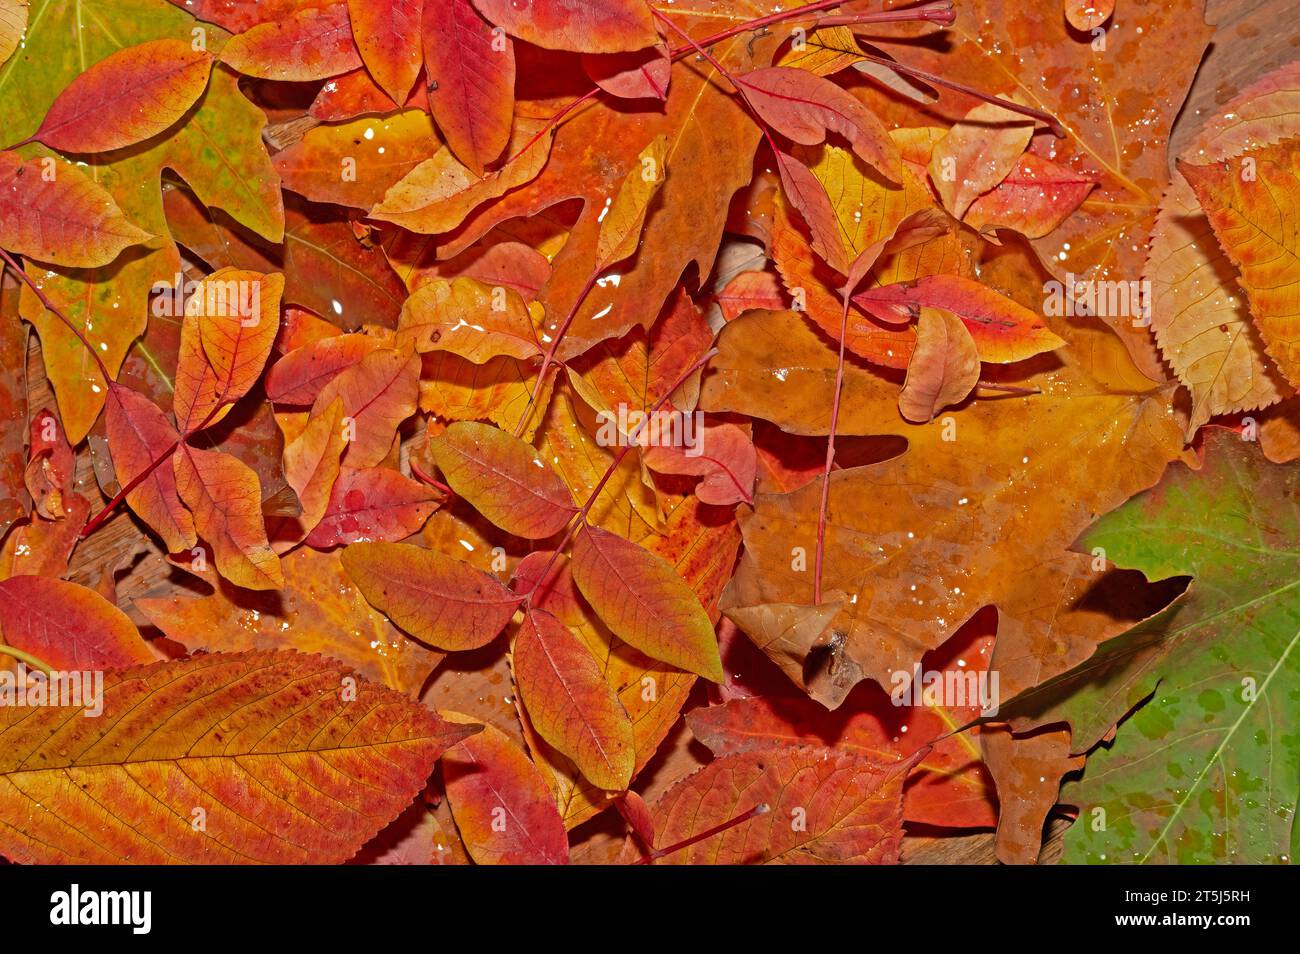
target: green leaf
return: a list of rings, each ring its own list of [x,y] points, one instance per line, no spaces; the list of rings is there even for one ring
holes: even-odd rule
[[[1098,655],[1062,680],[1088,691],[1073,693],[1053,714],[1084,725],[1112,722],[1150,696],[1119,729],[1115,741],[1092,754],[1081,782],[1066,787],[1062,800],[1080,807],[1080,820],[1067,832],[1065,860],[1073,862],[1160,863],[1277,863],[1289,857],[1300,776],[1300,506],[1300,466],[1272,466],[1253,446],[1236,435],[1212,429],[1206,443],[1205,464],[1199,473],[1181,467],[1169,472],[1162,483],[1099,521],[1080,543],[1123,567],[1139,569],[1151,580],[1192,575],[1187,595],[1161,614],[1103,646]]]

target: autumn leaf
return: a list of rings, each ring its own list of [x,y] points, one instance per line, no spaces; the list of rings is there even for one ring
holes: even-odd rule
[[[78,267],[93,267],[108,264],[125,248],[147,240],[149,235],[127,220],[110,195],[74,167],[66,164],[61,168],[36,161],[24,162],[13,152],[0,153],[0,247],[50,263]]]
[[[212,547],[217,570],[224,577],[241,586],[257,590],[282,588],[284,581],[278,558],[269,545],[261,509],[258,478],[252,470],[238,459],[222,452],[200,449],[183,442],[172,458],[178,494],[192,513],[198,536]]]
[[[343,566],[370,603],[418,640],[440,649],[461,650],[477,648],[491,641],[505,626],[522,600],[491,576],[459,560],[412,545],[389,543],[356,543],[342,551]]]
[[[453,490],[493,523],[512,534],[531,539],[544,539],[564,529],[577,511],[562,480],[529,444],[495,427],[471,422],[456,422],[431,444],[431,455]]]
[[[907,377],[899,397],[900,412],[905,419],[919,423],[932,421],[938,411],[961,402],[968,396],[978,381],[980,372],[980,356],[975,343],[964,323],[950,312],[939,308],[922,307],[917,327],[917,343],[909,364]]]
[[[671,75],[671,58],[666,44],[660,43],[652,47],[630,52],[605,54],[583,54],[582,61],[584,72],[603,90],[616,96],[630,99],[651,98],[661,100],[666,99]]]
[[[362,58],[353,39],[348,3],[339,2],[316,8],[297,10],[280,19],[256,25],[234,37],[225,45],[221,53],[222,60],[240,73],[264,78],[291,81],[306,81],[336,76],[362,65]]]
[[[351,422],[345,460],[350,467],[359,468],[374,466],[387,456],[393,444],[397,427],[415,411],[418,399],[419,358],[391,349],[380,349],[371,352],[333,378],[317,394],[313,407],[313,414],[319,414],[337,399],[342,401],[346,423]]]
[[[975,344],[980,360],[996,363],[1006,363],[1023,360],[1064,345],[1063,339],[1049,329],[1042,317],[985,284],[958,275],[932,275],[911,282],[883,286],[860,293],[854,298],[855,303],[878,317],[884,316],[879,306],[899,306],[914,314],[927,307],[949,311],[965,324]]]
[[[496,728],[486,725],[481,733],[461,741],[443,760],[443,775],[456,824],[472,858],[479,864],[568,864],[569,850],[567,835],[546,783],[522,750]],[[467,716],[446,711],[441,714],[454,725],[470,723]]]
[[[901,161],[897,147],[880,121],[850,93],[826,79],[804,70],[778,66],[751,71],[740,78],[746,98],[765,121],[792,141],[808,146],[821,144],[831,132],[837,133],[849,142],[855,154],[897,183],[901,178]]]
[[[573,574],[579,589],[598,614],[618,636],[646,654],[720,683],[723,677],[714,630],[697,598],[664,560],[632,542],[597,527],[586,526],[574,537]]]
[[[440,146],[427,112],[412,109],[381,117],[362,117],[351,122],[318,126],[307,131],[303,138],[275,156],[272,163],[287,188],[314,201],[368,209],[380,201],[388,189]]]
[[[398,542],[419,530],[434,508],[439,492],[416,482],[396,471],[384,467],[357,469],[344,466],[334,482],[325,513],[305,541],[310,546],[321,548],[363,541]]]
[[[411,343],[417,351],[448,351],[475,364],[483,364],[496,357],[529,358],[542,353],[528,308],[518,294],[511,289],[489,286],[473,278],[461,277],[450,281],[436,280],[422,286],[410,295],[403,307],[397,330],[397,341]]]
[[[490,21],[502,27],[509,33],[531,43],[547,48],[593,53],[607,53],[636,50],[653,45],[658,39],[648,7],[637,0],[539,0],[524,8],[505,0],[474,0],[475,7]]]
[[[90,670],[125,667],[152,662],[155,658],[126,614],[92,590],[75,583],[39,576],[13,576],[0,582],[0,604],[4,617],[0,630],[0,654],[5,644],[25,651],[51,667],[63,670]]]
[[[422,25],[424,60],[429,75],[434,81],[429,93],[429,108],[452,152],[471,171],[480,175],[501,156],[510,138],[514,111],[516,66],[513,42],[503,34],[498,36],[468,0],[449,0],[441,3],[425,3]]]
[[[928,168],[929,177],[947,210],[956,218],[963,218],[972,203],[1002,182],[1015,166],[1033,136],[1033,123],[1022,116],[994,104],[986,103],[972,109],[934,147]]]
[[[1219,244],[1195,194],[1181,172],[1177,172],[1161,204],[1143,277],[1151,283],[1151,323],[1163,356],[1194,398],[1190,431],[1205,423],[1212,415],[1260,409],[1282,400],[1289,390],[1266,353],[1231,259]],[[1291,63],[1266,75],[1223,105],[1182,153],[1186,161],[1201,164],[1237,155],[1259,143],[1272,141],[1300,130],[1296,91],[1297,67]]]
[[[270,367],[263,381],[266,396],[273,401],[291,405],[312,405],[324,387],[343,371],[355,365],[379,346],[376,339],[364,334],[347,334],[329,337],[310,342],[288,352]]]
[[[860,755],[840,753],[818,746],[747,751],[719,758],[667,791],[652,807],[660,844],[673,844],[703,832],[761,804],[769,810],[742,824],[668,856],[665,861],[676,864],[707,863],[742,864],[767,863],[808,864],[863,863],[897,863],[902,831],[902,785],[916,758],[881,764]]]
[[[1300,326],[1296,325],[1294,301],[1300,286],[1300,259],[1297,255],[1294,233],[1300,199],[1300,174],[1297,170],[1300,142],[1289,140],[1259,149],[1242,159],[1204,166],[1182,163],[1180,169],[1196,194],[1219,241],[1240,272],[1240,283],[1249,298],[1252,313],[1269,353],[1283,376],[1294,386],[1300,379]],[[1243,167],[1243,159],[1249,159],[1251,166]]]
[[[542,609],[527,612],[514,643],[513,672],[533,728],[551,745],[573,760],[584,776],[600,788],[615,790],[625,789],[631,780],[635,759],[632,723],[588,648],[556,618]]]
[[[122,148],[148,139],[175,124],[194,104],[207,86],[213,56],[183,41],[166,39],[143,43],[116,52],[80,74],[51,105],[41,125],[31,137],[65,153],[93,153]]]
[[[413,86],[421,67],[420,26],[424,0],[347,0],[348,17],[356,45],[367,68],[378,84],[394,101],[402,102]]]
[[[740,428],[733,424],[722,423],[706,427],[696,437],[696,447],[656,446],[645,449],[644,460],[647,466],[660,473],[679,474],[703,477],[693,491],[702,503],[721,506],[727,506],[742,502],[751,503],[757,467],[757,455],[752,442]]]
[[[161,537],[169,553],[192,548],[197,543],[193,518],[180,500],[173,467],[164,465],[150,468],[154,461],[171,453],[180,441],[180,435],[161,409],[139,393],[116,383],[110,387],[107,403],[106,429],[116,477],[122,487],[130,486],[141,474],[146,475],[126,498],[128,505]]]
[[[215,654],[106,673],[103,685],[103,719],[70,718],[65,707],[0,710],[4,819],[0,824],[0,853],[22,863],[338,863],[346,860],[414,798],[439,755],[475,729],[451,724],[397,694],[349,676],[348,671],[317,657],[283,653]],[[36,798],[44,808],[32,816],[18,806]],[[344,701],[343,688],[348,679],[355,681],[355,700]],[[86,836],[85,818],[96,818],[96,838]],[[192,825],[194,808],[203,808],[206,825]]]

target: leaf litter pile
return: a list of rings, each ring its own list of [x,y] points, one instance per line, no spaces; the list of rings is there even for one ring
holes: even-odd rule
[[[1197,2],[627,0],[0,0],[0,529],[0,856],[14,863],[893,863],[929,841],[993,831],[990,859],[1032,863],[1056,829],[1067,862],[1288,862],[1300,789],[1300,400],[1300,63],[1268,73],[1198,125],[1188,148],[1169,154],[1170,131],[1212,34]]]

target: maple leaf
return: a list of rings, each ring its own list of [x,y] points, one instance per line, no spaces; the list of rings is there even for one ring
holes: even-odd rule
[[[0,853],[22,863],[338,863],[346,860],[415,797],[440,753],[475,731],[473,725],[453,725],[390,690],[373,685],[316,656],[263,652],[220,654],[107,672],[99,700],[105,719],[69,717],[67,707],[0,707],[0,736],[3,740]],[[355,701],[341,700],[346,679],[355,680]],[[34,816],[18,806],[39,800],[44,810]],[[196,807],[202,809],[205,825],[191,825]],[[94,838],[86,834],[86,817],[95,817]],[[382,786],[361,782],[383,778]]]
[[[1296,468],[1270,465],[1235,435],[1214,428],[1208,433],[1202,471],[1172,468],[1161,484],[1103,518],[1080,540],[1080,547],[1099,547],[1119,566],[1136,568],[1153,580],[1192,576],[1186,595],[1158,616],[1109,642],[1076,669],[1028,695],[1019,714],[1030,723],[1066,721],[1073,726],[1073,750],[1088,751],[1133,706],[1138,710],[1120,725],[1115,742],[1092,753],[1082,780],[1065,788],[1063,801],[1080,807],[1082,820],[1067,833],[1067,860],[1114,863],[1235,861],[1272,863],[1289,854],[1300,772],[1294,748],[1275,744],[1286,735],[1287,701],[1300,675],[1296,644],[1298,605],[1294,594],[1296,515],[1290,500],[1297,480]],[[1096,808],[1110,820],[1103,828],[1086,823]]]
[[[908,439],[908,451],[889,462],[836,472],[831,479],[828,543],[828,592],[841,588],[851,597],[832,626],[844,644],[834,652],[837,681],[828,701],[836,705],[856,679],[869,676],[886,686],[892,672],[909,669],[920,651],[938,646],[982,605],[997,603],[1008,619],[994,655],[1005,684],[1023,689],[1086,658],[1099,640],[1123,628],[1080,601],[1095,581],[1087,560],[1067,549],[1095,513],[1107,510],[1158,479],[1166,464],[1181,453],[1181,433],[1167,409],[1168,392],[1144,388],[1130,363],[1096,330],[1074,334],[1073,359],[1062,368],[1029,378],[1041,395],[974,403],[948,419],[952,440],[945,440],[943,420],[917,429],[889,424],[887,384],[862,371],[847,389],[840,433],[897,434]],[[825,433],[835,356],[798,317],[788,315],[775,339],[746,333],[766,315],[756,311],[728,324],[720,337],[721,362],[743,365],[749,380],[718,405],[705,396],[705,408],[741,410],[800,433]],[[811,550],[820,488],[809,486],[788,495],[758,495],[754,515],[742,518],[748,555],[732,585],[732,606],[810,602],[813,581],[800,571],[797,549]],[[802,402],[791,401],[786,358],[806,353],[816,363],[804,386],[818,388]],[[1067,483],[1086,447],[1093,476],[1082,488]],[[1007,566],[1036,565],[1033,578],[995,569],[1004,558]],[[881,503],[867,512],[848,503],[865,494]],[[869,640],[871,649],[859,658],[855,643]],[[1050,421],[1051,437],[1034,429]],[[995,501],[1024,501],[1008,508]],[[1111,476],[1096,481],[1100,467]]]

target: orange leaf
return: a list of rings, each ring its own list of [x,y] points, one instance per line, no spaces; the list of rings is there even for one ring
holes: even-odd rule
[[[568,864],[569,856],[568,837],[547,783],[523,751],[499,730],[487,724],[481,733],[465,740],[447,752],[442,763],[445,784],[456,825],[470,855],[477,864]],[[452,723],[470,723],[469,717],[453,712],[441,712]]]
[[[347,8],[353,36],[365,66],[382,89],[396,102],[402,102],[411,90],[421,66],[420,33],[421,9],[425,0],[347,0]]]
[[[349,466],[356,468],[374,466],[385,458],[392,447],[397,427],[415,412],[419,395],[420,359],[392,349],[380,349],[372,352],[326,384],[318,394],[312,412],[319,413],[337,398],[342,398],[346,421],[353,426],[345,459]]]
[[[155,658],[126,614],[93,590],[75,583],[41,576],[16,576],[0,582],[0,616],[3,620],[0,643],[0,654],[4,644],[29,652],[56,670],[77,671],[117,668],[152,662]]]
[[[254,471],[236,458],[222,452],[198,449],[183,443],[173,458],[177,487],[181,498],[193,513],[197,534],[212,547],[217,570],[225,578],[238,585],[257,590],[281,588],[284,582],[278,558],[269,545],[260,504],[261,498],[259,481]]]
[[[504,28],[509,33],[542,48],[591,53],[608,53],[638,50],[655,44],[659,40],[649,8],[642,0],[535,0],[522,4],[512,0],[474,0],[475,6],[490,21]]]
[[[439,150],[387,190],[382,201],[370,211],[371,217],[396,224],[414,232],[429,234],[446,232],[458,227],[476,207],[536,178],[546,164],[550,152],[552,137],[546,134],[534,139],[542,127],[537,120],[516,120],[507,147],[513,157],[501,168],[479,175],[457,158],[451,149]]]
[[[0,247],[47,263],[83,268],[103,266],[113,261],[124,248],[146,241],[151,236],[128,221],[110,194],[70,163],[53,164],[53,160],[24,161],[13,152],[0,152]]]
[[[482,175],[487,166],[500,158],[510,138],[515,104],[515,56],[513,42],[504,36],[494,37],[492,27],[475,11],[469,0],[434,0],[425,4],[422,27],[425,67],[437,86],[429,91],[429,107],[450,149],[461,163],[477,175]]]
[[[65,153],[98,153],[133,145],[165,131],[184,116],[206,88],[213,58],[209,52],[194,50],[190,42],[174,39],[160,39],[121,49],[82,72],[58,95],[33,138]]]
[[[1249,151],[1247,156],[1203,166],[1181,163],[1179,167],[1196,194],[1221,246],[1240,271],[1240,283],[1249,298],[1251,311],[1271,358],[1291,385],[1300,387],[1300,311],[1295,304],[1300,293],[1300,254],[1296,240],[1296,222],[1300,215],[1300,142],[1292,139]],[[1242,158],[1253,161],[1248,168]]]
[[[264,389],[268,398],[278,403],[298,405],[310,405],[314,403],[321,389],[338,374],[356,364],[377,348],[376,338],[358,333],[325,338],[303,345],[290,351],[270,368],[264,380]]]
[[[258,380],[274,345],[279,326],[280,302],[284,287],[284,277],[277,273],[265,275],[255,272],[236,269],[221,269],[204,280],[186,306],[187,316],[194,315],[204,353],[214,374],[216,392],[222,403],[233,402],[248,392]]]
[[[337,397],[321,414],[310,417],[304,430],[284,447],[283,464],[285,480],[297,495],[302,509],[296,520],[302,534],[307,535],[317,526],[326,513],[340,470],[340,460],[346,445],[346,438],[343,424],[343,403]]]
[[[450,281],[436,280],[422,286],[409,297],[403,307],[397,330],[398,344],[412,343],[417,351],[449,351],[476,364],[482,364],[498,356],[526,359],[542,354],[528,309],[518,292],[501,286],[493,288],[475,279],[462,277]]]
[[[213,594],[196,599],[171,597],[133,601],[148,620],[168,637],[192,651],[227,652],[283,649],[319,653],[355,669],[363,677],[388,686],[410,697],[417,697],[433,669],[444,657],[411,639],[370,606],[343,570],[339,552],[324,553],[302,546],[281,559],[286,585],[281,590],[252,594],[226,581],[218,581]]]
[[[246,393],[255,384],[273,346],[279,322],[279,304],[284,285],[283,276],[230,268],[222,268],[198,283],[185,306],[177,361],[173,407],[179,429],[186,435],[204,423],[216,423],[229,412],[229,405]]]
[[[848,141],[856,154],[895,182],[902,182],[902,162],[898,148],[879,119],[848,91],[822,77],[800,69],[778,66],[751,71],[738,78],[749,101],[762,119],[794,142],[810,146],[824,142],[831,132],[838,133]]]
[[[473,726],[451,725],[426,708],[316,656],[276,652],[210,655],[105,673],[102,718],[78,718],[65,707],[0,707],[0,853],[18,863],[342,863],[406,807],[422,788],[439,754],[474,730]],[[206,825],[192,824],[201,807]]]
[[[964,322],[975,341],[980,360],[993,363],[1010,363],[1061,347],[1065,342],[1049,329],[1041,316],[978,281],[955,275],[930,275],[914,281],[883,286],[858,294],[853,301],[875,314],[883,307],[901,306],[918,315],[923,307],[939,308],[952,312]],[[891,320],[884,314],[877,316],[887,321]]]
[[[362,117],[351,122],[318,126],[307,131],[303,138],[273,157],[272,162],[285,187],[314,201],[368,209],[382,199],[387,190],[440,147],[428,114],[420,109],[407,109],[390,115]]]
[[[856,754],[812,746],[748,751],[719,758],[672,787],[653,805],[659,847],[669,846],[727,822],[759,805],[768,805],[767,812],[663,858],[665,864],[730,864],[785,863],[792,864],[897,863],[902,837],[902,788],[916,757],[885,765]]]
[[[343,566],[371,604],[389,616],[393,622],[423,642],[436,647],[454,651],[478,648],[493,640],[510,619],[522,600],[492,576],[463,562],[434,551],[406,544],[386,543],[356,543],[342,552]]]
[[[456,422],[430,444],[430,452],[453,490],[472,505],[486,518],[509,533],[529,539],[543,539],[563,530],[577,510],[563,481],[529,444],[495,427],[475,422]]]
[[[1030,153],[1022,155],[1013,169],[996,187],[978,198],[970,205],[964,220],[971,227],[986,233],[1001,228],[1012,229],[1031,239],[1041,238],[1051,232],[1076,210],[1097,184],[1097,177],[1087,172],[1080,172]]]
[[[221,52],[221,59],[238,72],[260,78],[285,81],[311,81],[339,75],[362,65],[362,59],[354,41],[346,3],[341,2],[322,7],[298,10],[280,19],[255,26],[231,38]]]
[[[991,190],[1011,172],[1032,138],[1034,126],[1033,120],[990,103],[984,103],[974,108],[935,145],[929,165],[930,178],[946,209],[956,218],[963,218],[972,202],[981,195]]]
[[[597,527],[584,526],[573,542],[572,574],[585,599],[615,634],[645,654],[721,684],[724,678],[719,651],[712,624],[695,594],[664,559],[623,538]]]
[[[146,397],[119,384],[111,383],[106,403],[106,428],[115,474],[120,485],[125,486],[161,456],[175,448],[180,436],[161,409]],[[182,503],[177,491],[174,469],[165,463],[156,467],[126,498],[126,502],[137,515],[161,537],[168,552],[173,553],[191,548],[197,543],[193,519]]]
[[[909,364],[906,380],[899,396],[899,407],[904,419],[915,422],[929,422],[939,410],[959,403],[967,397],[978,381],[981,367],[975,343],[962,321],[950,312],[940,308],[922,307],[917,327],[917,343]]]
[[[638,161],[623,182],[601,218],[597,241],[596,270],[602,271],[632,255],[638,247],[644,222],[651,202],[665,180],[666,172],[665,165],[669,139],[661,133],[653,139],[639,155]]]
[[[379,467],[359,470],[344,466],[335,482],[325,515],[305,541],[308,545],[319,548],[364,541],[389,542],[400,540],[419,530],[435,507],[438,492],[416,482],[389,468]]]
[[[514,643],[513,668],[518,689],[533,727],[550,745],[574,761],[579,771],[593,784],[607,790],[624,790],[631,780],[635,759],[632,722],[590,651],[563,623],[544,610],[529,610]]]
[[[757,469],[757,455],[753,444],[744,430],[733,423],[707,424],[697,436],[695,447],[671,446],[653,446],[645,450],[643,457],[646,466],[660,473],[690,475],[703,477],[693,491],[702,504],[730,506],[740,502],[752,503]]]

